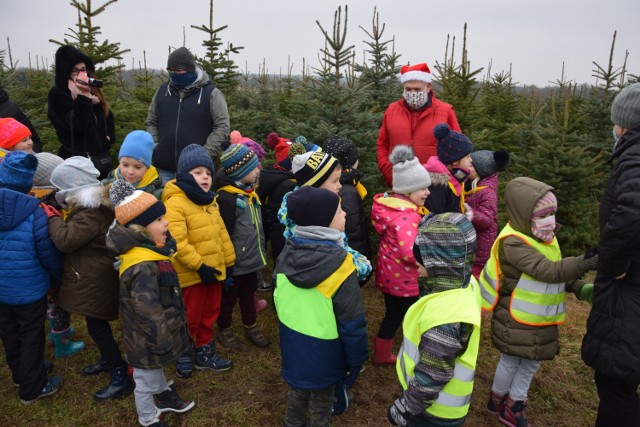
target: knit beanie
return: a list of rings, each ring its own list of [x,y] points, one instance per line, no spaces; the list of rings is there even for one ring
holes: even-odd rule
[[[480,179],[484,179],[496,173],[505,169],[509,162],[509,153],[504,150],[499,150],[492,152],[488,150],[479,150],[471,153],[472,163]]]
[[[31,131],[24,125],[13,118],[10,117],[6,118],[0,118],[0,148],[7,149],[11,148],[24,139],[32,135]]]
[[[38,160],[38,165],[33,180],[33,186],[52,186],[50,179],[53,170],[64,161],[62,158],[52,153],[46,152],[36,153],[35,155]]]
[[[451,130],[446,123],[442,123],[435,126],[434,131],[434,135],[437,141],[436,148],[438,158],[443,164],[448,165],[452,164],[470,154],[473,150],[473,144],[464,134]]]
[[[267,139],[267,144],[273,151],[276,147],[282,140],[287,141],[289,141],[285,138],[281,138],[276,132],[272,132],[268,134]]]
[[[84,188],[102,185],[98,179],[100,173],[89,158],[82,156],[74,156],[64,160],[61,164],[55,167],[51,174],[50,179],[51,184],[60,189],[56,194],[56,200],[60,205],[65,205],[67,197]]]
[[[261,144],[247,137],[242,137],[239,143],[244,145],[252,151],[256,156],[259,162],[262,162],[266,155],[265,151]]]
[[[330,190],[306,186],[304,186],[290,193],[287,199],[287,216],[299,226],[317,226],[328,227],[334,218],[339,205],[339,196]]]
[[[227,176],[235,181],[239,181],[250,173],[260,165],[256,154],[246,146],[242,144],[231,144],[222,154],[220,158],[222,168]]]
[[[419,282],[425,286],[428,293],[439,292],[466,287],[469,283],[475,258],[476,240],[476,233],[472,224],[464,215],[459,213],[449,212],[435,215],[430,214],[423,218],[419,225],[414,247],[414,254],[417,261],[427,269],[428,279]]]
[[[167,69],[182,69],[188,72],[192,73],[196,73],[196,64],[194,55],[185,47],[181,47],[176,49],[169,55],[167,63]]]
[[[190,144],[183,149],[179,157],[177,167],[177,172],[183,172],[187,173],[198,167],[204,167],[210,170],[213,174],[215,171],[214,165],[211,157],[204,147],[197,144]]]
[[[553,192],[549,191],[542,196],[536,203],[533,209],[532,213],[531,218],[537,217],[541,217],[550,213],[557,212],[557,201],[556,197]]]
[[[109,190],[109,196],[115,209],[115,216],[118,223],[124,226],[132,224],[137,224],[145,227],[167,212],[164,204],[151,194],[140,190],[136,190],[133,185],[123,180],[119,180],[113,182]]]
[[[14,151],[6,154],[0,164],[0,188],[6,188],[26,194],[31,190],[33,183],[33,178],[38,164],[38,160],[33,154],[29,154],[21,151]]]
[[[150,133],[140,130],[136,130],[129,133],[125,138],[119,150],[118,161],[123,157],[130,157],[144,164],[148,168],[150,167],[154,148],[154,140]]]
[[[398,194],[407,194],[427,188],[431,185],[431,181],[429,173],[420,163],[418,159],[414,154],[413,149],[407,145],[396,145],[389,156],[389,160],[392,164],[392,190]]]
[[[324,142],[323,149],[326,153],[330,154],[338,160],[345,169],[350,169],[358,160],[358,150],[355,144],[350,139],[336,135],[329,138]]]
[[[276,163],[280,163],[289,157],[289,151],[293,143],[288,140],[282,140],[274,147]]]
[[[297,182],[298,186],[310,186],[318,188],[326,181],[336,168],[340,165],[337,159],[328,154],[321,151],[309,151],[303,154],[297,155],[292,159],[292,170]]]
[[[640,129],[640,83],[635,83],[626,87],[619,92],[612,103],[611,112],[611,121],[615,124],[626,129]]]

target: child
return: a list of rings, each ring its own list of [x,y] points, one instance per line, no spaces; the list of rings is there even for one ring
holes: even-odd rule
[[[371,218],[374,228],[381,236],[376,268],[375,286],[382,291],[385,301],[385,314],[376,337],[374,358],[375,364],[395,364],[397,358],[392,352],[393,339],[407,310],[418,298],[418,268],[412,250],[421,217],[427,213],[424,204],[429,195],[430,177],[426,169],[420,164],[411,147],[406,145],[397,145],[391,153],[389,159],[393,166],[392,173],[393,193],[378,194],[374,196]]]
[[[109,321],[118,319],[118,307],[117,274],[113,267],[113,257],[108,253],[105,242],[106,233],[114,218],[113,208],[106,189],[98,180],[99,172],[88,157],[74,156],[67,159],[52,171],[50,182],[59,189],[55,196],[56,200],[63,208],[62,216],[50,205],[46,210],[51,238],[58,249],[64,253],[63,276],[62,283],[56,295],[56,304],[65,310],[85,317],[88,332],[100,350],[100,361],[82,369],[83,375],[97,375],[102,372],[110,372],[109,384],[94,394],[96,400],[106,400],[125,396],[133,392],[133,385],[127,373],[127,365],[114,338]]]
[[[421,281],[420,299],[408,309],[403,322],[404,339],[396,369],[404,393],[388,409],[388,419],[393,425],[440,426],[454,427],[463,425],[467,415],[473,389],[473,380],[478,353],[481,317],[480,289],[472,274],[476,236],[473,226],[461,213],[444,213],[436,215],[430,214],[421,221],[413,250],[416,259],[426,269],[427,277]]]
[[[119,150],[118,159],[119,164],[117,168],[109,173],[109,177],[102,181],[105,186],[115,181],[123,180],[132,184],[135,188],[153,194],[157,199],[161,199],[163,183],[156,168],[151,164],[154,146],[154,142],[152,136],[148,132],[140,130],[136,130],[129,133],[125,138]]]
[[[45,339],[43,326],[47,310],[47,292],[51,282],[59,281],[61,270],[61,256],[50,239],[45,212],[39,205],[39,200],[26,194],[30,191],[37,163],[36,156],[17,151],[8,153],[0,164],[0,255],[3,261],[0,265],[0,336],[2,340],[7,363],[11,371],[14,384],[19,387],[20,402],[30,404],[39,398],[49,396],[57,392],[62,384],[62,378],[55,376],[47,380],[47,374],[52,368],[52,364],[44,362],[44,343]]]
[[[447,124],[443,123],[436,126],[433,131],[437,141],[436,147],[437,155],[430,157],[425,165],[431,176],[432,184],[429,189],[430,195],[425,206],[431,213],[455,212],[464,213],[472,220],[471,210],[467,211],[464,201],[464,183],[471,172],[472,166],[471,153],[473,149],[473,144],[464,134],[451,130]]]
[[[166,210],[163,204],[150,194],[136,189],[126,181],[118,180],[110,187],[110,196],[115,208],[116,224],[112,225],[106,237],[107,246],[114,252],[120,254],[120,313],[126,361],[134,367],[133,376],[135,383],[135,400],[139,423],[143,426],[159,425],[161,413],[169,411],[180,413],[187,412],[195,406],[194,401],[185,401],[175,392],[175,385],[170,386],[163,372],[163,367],[176,361],[179,356],[191,348],[192,344],[187,328],[186,315],[176,271],[170,259],[176,248],[176,243],[167,230],[168,222],[164,217]]]
[[[473,165],[467,181],[465,196],[465,200],[473,212],[472,222],[477,234],[476,256],[473,271],[474,278],[478,279],[479,275],[490,256],[490,250],[497,236],[498,226],[498,172],[504,170],[509,161],[509,152],[502,150],[493,151],[481,150],[471,153]]]
[[[480,276],[484,309],[493,309],[491,324],[492,343],[502,354],[496,370],[487,409],[505,425],[523,427],[529,426],[525,411],[528,390],[532,379],[544,360],[552,360],[559,352],[558,325],[564,323],[565,311],[564,298],[565,286],[581,300],[590,300],[594,286],[578,280],[586,271],[596,268],[597,256],[589,257],[582,256],[562,258],[555,234],[557,202],[551,186],[527,177],[519,177],[509,182],[505,189],[505,198],[509,222],[500,233],[491,250],[491,256]]]
[[[14,119],[9,117],[10,118],[0,118],[0,151],[5,154],[12,151],[23,151],[30,154],[34,154],[33,147],[33,142],[31,138],[32,134],[28,127]]]
[[[358,168],[359,163],[357,146],[350,139],[338,136],[334,136],[327,139],[323,146],[324,151],[337,159],[343,167],[340,182],[342,187],[339,192],[342,208],[347,213],[345,231],[349,246],[368,258],[372,260],[372,252],[364,210],[364,201],[367,191],[361,181],[362,175]]]
[[[219,357],[213,341],[214,331],[213,326],[219,316],[222,284],[227,276],[227,268],[231,267],[235,261],[233,246],[220,215],[215,193],[211,191],[214,166],[211,158],[206,149],[196,144],[192,144],[184,148],[178,160],[176,179],[166,183],[162,197],[167,209],[166,217],[169,222],[168,228],[177,243],[177,250],[174,259],[174,265],[178,275],[187,312],[188,329],[195,343],[195,368],[199,370],[209,369],[220,372],[229,370],[232,366],[232,361]],[[183,378],[191,378],[193,370],[193,356],[190,350],[179,358],[176,367],[176,374]]]
[[[277,282],[274,298],[279,320],[280,344],[282,356],[282,375],[289,386],[284,421],[285,426],[313,425],[328,425],[332,413],[335,385],[344,382],[347,387],[353,384],[368,356],[366,328],[362,299],[353,262],[342,241],[342,234],[345,224],[345,215],[340,206],[338,196],[331,191],[305,186],[289,194],[289,215],[297,225],[296,236],[286,242],[285,247],[278,260],[274,274]]]
[[[49,294],[51,298],[48,305],[47,316],[49,323],[50,332],[47,338],[54,344],[54,355],[59,358],[69,356],[78,353],[86,347],[84,341],[72,341],[71,336],[75,330],[71,327],[70,313],[59,306],[55,303],[55,296],[60,285],[59,281],[53,282]],[[50,180],[51,174],[54,169],[65,160],[54,154],[46,152],[42,152],[35,155],[38,160],[38,165],[34,174],[32,192],[40,201],[46,205],[50,205],[56,209],[62,209],[55,199],[56,191]]]
[[[217,338],[224,347],[239,350],[241,346],[231,329],[233,308],[239,302],[245,337],[255,346],[262,348],[269,346],[271,341],[265,337],[256,323],[255,295],[258,282],[258,274],[266,265],[266,259],[260,200],[253,189],[259,174],[259,162],[255,153],[243,144],[232,144],[220,155],[222,170],[217,174],[215,183],[221,215],[234,247],[236,258],[232,271],[227,272],[228,277],[222,295],[218,325],[219,329]]]

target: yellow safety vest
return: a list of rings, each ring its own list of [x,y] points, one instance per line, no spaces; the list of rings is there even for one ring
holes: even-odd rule
[[[453,378],[446,384],[439,394],[436,400],[426,411],[430,415],[444,419],[455,419],[462,418],[467,415],[471,398],[479,345],[481,314],[481,300],[479,286],[474,277],[465,289],[456,289],[432,294],[422,297],[410,307],[405,316],[403,323],[404,338],[396,364],[396,369],[399,380],[404,390],[408,388],[409,381],[414,378],[414,368],[420,361],[419,345],[423,333],[433,328],[444,324],[461,322],[473,325],[473,330],[467,348],[464,353],[456,358]]]
[[[565,317],[565,283],[548,283],[540,281],[526,274],[522,273],[514,290],[511,295],[510,312],[512,317],[520,323],[535,326],[545,326],[564,323]],[[498,253],[499,243],[508,236],[515,236],[534,248],[549,260],[556,262],[562,258],[559,246],[556,237],[550,243],[543,243],[515,230],[508,223],[498,236],[491,249],[491,255],[482,272],[479,279],[481,285],[482,307],[486,310],[492,310],[497,303],[502,273],[500,266]]]

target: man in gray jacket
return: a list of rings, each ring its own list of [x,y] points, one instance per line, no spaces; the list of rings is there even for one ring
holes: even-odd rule
[[[174,178],[178,159],[183,148],[194,143],[205,147],[210,155],[214,158],[218,157],[221,151],[221,144],[228,136],[230,125],[226,101],[222,92],[218,89],[204,70],[196,64],[195,57],[185,46],[175,50],[169,55],[167,66],[169,81],[162,84],[155,94],[150,105],[146,122],[147,130],[153,137],[156,144],[153,157],[153,163],[165,183]]]

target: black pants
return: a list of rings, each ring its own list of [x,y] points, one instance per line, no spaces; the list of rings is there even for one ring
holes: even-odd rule
[[[411,305],[419,299],[419,296],[411,297],[406,297],[394,296],[384,293],[386,311],[377,336],[382,339],[393,339],[399,327],[401,326],[404,316]]]
[[[0,336],[3,342],[7,362],[12,372],[13,382],[20,385],[19,392],[20,398],[26,400],[32,400],[41,394],[43,387],[48,383],[47,375],[43,364],[45,340],[44,323],[46,318],[47,306],[46,295],[31,304],[15,305],[0,304]]]
[[[220,313],[217,321],[219,328],[224,329],[231,327],[232,321],[232,315],[236,302],[239,302],[242,321],[245,326],[253,326],[256,322],[257,316],[255,306],[254,296],[257,288],[258,279],[257,272],[250,273],[233,277],[234,285],[222,290]]]
[[[111,369],[122,366],[125,364],[122,358],[120,350],[113,336],[112,330],[108,321],[102,319],[98,319],[90,317],[85,317],[88,332],[100,351],[101,360],[104,360],[107,364],[107,368]]]
[[[640,400],[637,393],[638,383],[628,382],[614,379],[598,371],[596,371],[594,376],[598,394],[600,399],[595,427],[640,426]]]

